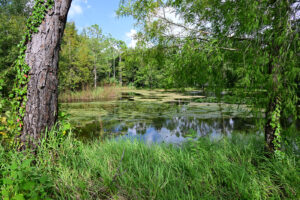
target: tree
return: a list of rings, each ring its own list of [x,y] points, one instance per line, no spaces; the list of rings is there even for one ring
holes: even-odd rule
[[[118,52],[119,56],[118,65],[119,71],[118,69],[119,77],[119,83],[122,87],[123,82],[122,84],[123,75],[122,71],[124,67],[124,63],[122,63],[122,53],[127,50],[127,47],[125,42],[120,40],[120,41],[117,42],[118,48]]]
[[[75,64],[76,59],[78,54],[77,51],[80,44],[79,36],[76,29],[75,24],[74,22],[68,22],[66,25],[63,38],[62,37],[61,47],[59,67],[59,89],[60,91],[69,90],[73,90],[80,86],[77,85],[81,82],[81,76],[80,78],[81,70]]]
[[[116,60],[119,59],[120,49],[124,48],[124,42],[118,41],[110,36],[103,35],[101,28],[97,25],[93,25],[83,30],[81,34],[78,33],[74,22],[67,22],[65,32],[62,42],[62,47],[60,59],[59,78],[60,81],[59,86],[60,91],[72,91],[81,89],[86,86],[92,86],[96,89],[98,81],[110,78],[111,72],[117,73],[117,64]]]
[[[0,13],[3,14],[13,16],[28,16],[29,12],[31,11],[30,6],[30,0],[0,0]]]
[[[27,5],[29,0],[0,0],[0,79],[5,80],[4,85],[4,89],[1,91],[5,93],[5,96],[8,96],[8,91],[10,91],[13,84],[13,80],[15,79],[15,74],[11,67],[16,59],[18,55],[18,50],[17,46],[23,35],[25,31],[25,22],[29,15],[30,9]]]
[[[104,47],[103,45],[103,41],[104,37],[102,33],[102,31],[99,25],[92,25],[92,26],[88,28],[88,33],[90,41],[89,43],[91,50],[93,54],[93,62],[94,68],[93,66],[94,78],[94,87],[96,90],[97,86],[97,82],[98,80],[97,73],[97,68],[101,59],[102,52]]]
[[[281,134],[281,124],[288,119],[297,120],[297,85],[296,80],[299,75],[299,57],[297,53],[299,49],[299,17],[296,13],[299,9],[299,3],[294,0],[285,0],[279,1],[273,0],[251,1],[243,0],[239,1],[219,0],[206,1],[202,0],[171,0],[167,1],[155,0],[136,0],[132,1],[123,1],[118,11],[119,15],[131,15],[137,19],[139,23],[143,25],[144,38],[156,45],[163,45],[167,48],[177,47],[178,49],[174,55],[176,59],[173,63],[176,67],[174,74],[195,84],[207,83],[220,91],[225,87],[229,86],[239,89],[239,96],[257,91],[261,94],[252,98],[254,107],[265,110],[265,131],[266,149],[270,152],[280,152]],[[179,28],[183,34],[167,34],[172,27]],[[204,73],[206,81],[198,82],[202,80],[195,72],[202,68]],[[177,22],[167,17],[166,10],[179,17]],[[199,63],[194,66],[195,60]]]
[[[113,79],[115,82],[116,78],[116,65],[117,49],[117,40],[113,38],[110,35],[108,38],[109,49],[110,51],[110,56],[112,63]]]
[[[25,60],[30,68],[30,70],[28,74],[30,78],[28,84],[27,97],[25,115],[23,120],[24,126],[20,137],[22,145],[28,145],[32,147],[36,147],[38,139],[42,137],[42,132],[46,130],[46,128],[50,129],[56,122],[58,114],[58,66],[60,43],[64,30],[68,13],[72,0],[54,0],[52,8],[47,10],[46,14],[36,33],[32,34],[27,43],[27,49],[25,53]],[[39,6],[49,6],[48,2],[43,1]]]

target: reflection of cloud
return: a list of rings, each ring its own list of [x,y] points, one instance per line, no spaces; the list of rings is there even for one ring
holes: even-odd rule
[[[128,46],[131,48],[135,48],[138,41],[137,41],[136,37],[137,31],[135,29],[131,29],[129,33],[128,31],[126,34],[127,40],[129,42]]]
[[[74,0],[71,5],[71,7],[69,13],[69,17],[72,18],[83,13],[83,6],[87,6],[85,7],[90,8],[89,4],[88,6],[87,4],[88,0]]]

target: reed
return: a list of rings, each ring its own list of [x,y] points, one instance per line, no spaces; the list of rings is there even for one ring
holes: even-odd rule
[[[59,102],[65,103],[74,102],[84,102],[91,101],[104,100],[102,101],[109,100],[114,100],[120,97],[122,89],[124,88],[117,86],[105,86],[101,87],[97,87],[96,89],[87,87],[80,91],[76,91],[74,92],[70,91],[62,92],[59,96]]]

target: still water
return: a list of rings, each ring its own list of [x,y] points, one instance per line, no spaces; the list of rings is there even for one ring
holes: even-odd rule
[[[170,143],[179,144],[190,138],[196,138],[204,136],[208,136],[213,139],[217,139],[226,136],[230,137],[232,133],[257,133],[261,132],[255,126],[255,118],[248,112],[246,107],[229,104],[205,103],[196,103],[195,99],[203,97],[196,92],[186,93],[180,93],[156,91],[136,91],[132,92],[124,92],[120,98],[114,100],[108,101],[85,102],[67,103],[63,104],[63,109],[67,111],[71,117],[71,123],[76,127],[76,133],[79,138],[86,140],[109,138],[127,138],[140,139],[147,143]]]

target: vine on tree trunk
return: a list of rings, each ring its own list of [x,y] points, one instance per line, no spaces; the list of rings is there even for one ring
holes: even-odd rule
[[[281,147],[282,139],[280,134],[281,132],[280,118],[281,112],[281,101],[279,97],[276,100],[276,105],[275,109],[272,114],[271,119],[271,124],[270,122],[271,127],[275,130],[274,134],[274,138],[273,142],[275,151],[275,156],[279,158],[280,159],[284,158],[284,152],[281,151]]]
[[[27,86],[30,79],[29,74],[30,68],[25,61],[25,56],[28,42],[32,39],[32,35],[38,32],[39,28],[45,17],[48,11],[51,10],[54,4],[54,0],[35,0],[32,13],[28,19],[26,25],[26,30],[25,34],[22,39],[22,40],[18,46],[19,50],[19,55],[17,59],[14,64],[14,70],[16,74],[16,78],[14,86],[12,92],[9,97],[10,111],[6,112],[6,117],[1,118],[0,131],[0,140],[2,136],[8,140],[10,145],[13,145],[15,140],[14,139],[23,129],[23,119],[26,111],[27,93]]]

